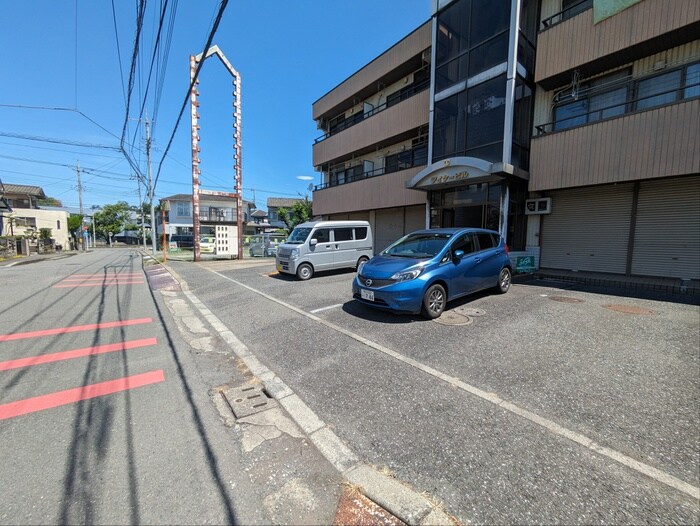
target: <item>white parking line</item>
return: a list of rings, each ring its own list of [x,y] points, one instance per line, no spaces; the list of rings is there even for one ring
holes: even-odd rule
[[[334,305],[333,305],[325,307],[312,310],[310,312],[314,314],[320,312],[332,309],[339,307],[340,307],[344,304],[336,304]]]
[[[537,414],[500,398],[496,393],[488,392],[412,359],[303,310],[238,281],[210,269],[209,271],[244,288],[299,314],[328,327],[382,353],[443,381],[451,386],[469,393],[540,426],[552,433],[572,441],[591,451],[615,461],[631,469],[700,500],[700,488],[690,484],[669,474],[617,451],[598,444],[590,438],[575,431],[571,430]]]

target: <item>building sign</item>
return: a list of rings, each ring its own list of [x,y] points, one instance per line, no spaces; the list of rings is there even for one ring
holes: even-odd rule
[[[434,187],[455,184],[469,180],[470,184],[474,179],[492,176],[490,163],[478,159],[464,158],[453,158],[437,162],[418,173],[415,178],[406,185],[410,188],[418,188],[427,189]]]
[[[593,5],[594,25],[605,19],[615,15],[641,1],[642,0],[594,0]]]
[[[535,256],[517,256],[516,259],[515,273],[524,273],[533,272],[535,269]]]

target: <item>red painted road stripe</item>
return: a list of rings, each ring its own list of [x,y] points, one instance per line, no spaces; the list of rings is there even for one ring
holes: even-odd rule
[[[116,281],[100,283],[77,283],[73,284],[55,285],[51,288],[63,288],[86,287],[93,287],[106,286],[123,285],[138,284],[142,284],[145,282],[141,280],[142,281]]]
[[[30,357],[0,362],[0,371],[8,370],[37,365],[72,359],[88,356],[126,350],[158,344],[156,338],[148,338],[112,344],[108,344],[43,355],[39,355]]]
[[[20,333],[4,335],[0,335],[0,342],[53,335],[85,331],[90,330],[129,326],[133,325],[150,323],[154,320],[150,318],[141,318],[121,321],[107,322],[77,326],[49,329]]]
[[[165,381],[164,370],[156,370],[149,372],[84,386],[8,403],[0,405],[0,420],[6,419],[77,402],[161,382]]]

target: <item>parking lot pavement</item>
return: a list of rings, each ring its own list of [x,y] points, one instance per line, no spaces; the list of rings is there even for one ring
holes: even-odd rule
[[[272,265],[211,272],[205,265],[175,264],[174,268],[192,290],[259,359],[287,383],[362,460],[389,471],[418,490],[428,492],[461,520],[478,523],[700,522],[700,423],[699,356],[700,309],[695,306],[576,291],[539,284],[515,285],[507,295],[479,294],[448,306],[451,313],[467,314],[460,326],[374,311],[350,299],[351,272],[326,273],[304,282],[276,274]]]

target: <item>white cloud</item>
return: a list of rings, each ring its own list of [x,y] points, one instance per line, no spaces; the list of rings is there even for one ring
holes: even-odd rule
[[[314,179],[312,176],[308,176],[303,175],[295,177],[300,180],[306,181],[310,181]]]

